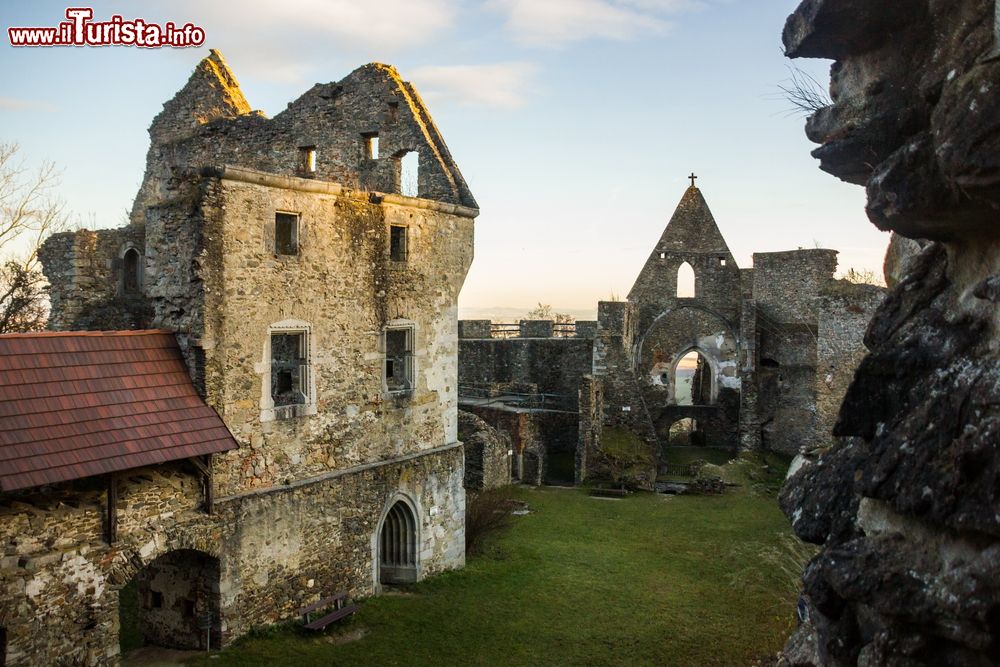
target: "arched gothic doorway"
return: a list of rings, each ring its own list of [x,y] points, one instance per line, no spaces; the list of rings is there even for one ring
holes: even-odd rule
[[[379,581],[383,584],[409,583],[417,581],[416,559],[417,541],[417,525],[412,509],[401,500],[393,504],[383,521],[379,541]]]

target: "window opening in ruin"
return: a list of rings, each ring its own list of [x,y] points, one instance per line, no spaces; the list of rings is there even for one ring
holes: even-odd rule
[[[5,667],[6,663],[7,644],[7,640],[6,629],[0,626],[0,667]]]
[[[722,266],[726,266],[726,259],[724,258],[720,258],[719,261],[719,265]]]
[[[314,146],[299,147],[300,157],[300,171],[307,173],[312,173],[316,171],[316,147]]]
[[[684,355],[678,362],[674,371],[674,397],[676,405],[707,405],[713,403],[712,390],[712,370],[710,365],[704,357],[696,350],[692,350]]]
[[[390,225],[390,259],[393,261],[406,261],[408,252],[407,243],[407,227],[402,225]]]
[[[418,176],[419,164],[419,155],[417,151],[411,151],[404,154],[400,160],[400,194],[411,197],[419,197],[419,180]]]
[[[697,429],[697,424],[695,420],[691,418],[685,418],[676,421],[670,426],[668,438],[668,442],[669,446],[693,446],[692,437]]]
[[[384,376],[386,389],[391,393],[405,393],[412,389],[413,379],[412,328],[399,328],[387,329],[385,333],[385,359]]]
[[[300,332],[271,333],[271,396],[275,408],[293,405],[302,405],[307,402],[308,390],[308,378],[306,354],[306,333]]]
[[[666,253],[664,252],[660,252],[659,255],[659,257],[661,260],[666,259]]]
[[[677,298],[695,298],[695,283],[696,285],[695,273],[692,266],[687,262],[683,262],[678,269],[677,280],[677,290],[676,294]]]
[[[196,604],[194,600],[190,599],[183,599],[183,616],[186,618],[193,618],[195,615]]]
[[[399,104],[398,102],[388,102],[388,115],[390,122],[394,122],[398,119]]]
[[[760,365],[767,368],[777,368],[781,365],[775,360],[770,358],[761,358]]]
[[[141,257],[139,252],[134,248],[130,248],[125,253],[123,259],[123,292],[127,295],[137,294],[140,290],[141,280]]]
[[[379,158],[379,136],[377,132],[370,133],[364,133],[362,136],[363,140],[364,152],[364,158],[373,160]]]
[[[379,554],[380,574],[380,582],[384,584],[404,583],[416,581],[416,522],[412,511],[404,501],[396,501],[386,516],[381,529]]]
[[[294,255],[298,254],[299,218],[297,214],[278,212],[275,216],[275,246],[274,253],[280,255]]]
[[[156,591],[150,591],[150,609],[159,609],[163,607],[163,596],[162,592]]]

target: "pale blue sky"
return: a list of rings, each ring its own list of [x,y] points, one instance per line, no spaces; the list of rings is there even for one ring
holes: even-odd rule
[[[1,1],[0,17],[5,38],[0,53],[0,140],[20,142],[27,157],[54,159],[63,169],[61,192],[75,215],[104,227],[120,224],[141,180],[151,118],[184,82],[210,46],[222,50],[252,106],[273,115],[317,81],[335,81],[370,60],[393,63],[421,92],[483,210],[476,228],[476,258],[460,300],[463,308],[530,307],[540,301],[561,309],[594,308],[596,300],[626,293],[684,191],[692,169],[740,266],[749,266],[751,253],[820,245],[841,250],[840,266],[879,270],[888,238],[866,221],[863,190],[820,172],[802,130],[803,117],[789,115],[776,87],[790,75],[780,49],[780,28],[798,0],[372,0],[363,3],[344,0],[96,2],[95,19],[123,16],[201,25],[208,34],[204,49],[78,48],[12,49],[5,39],[8,25],[55,25],[62,19],[66,3]],[[828,63],[813,60],[798,64],[825,82]]]

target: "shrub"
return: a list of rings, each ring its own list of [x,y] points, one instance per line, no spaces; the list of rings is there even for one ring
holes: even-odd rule
[[[517,503],[511,498],[511,491],[509,487],[504,487],[474,492],[469,492],[467,496],[465,534],[467,554],[473,554],[480,553],[485,543],[490,536],[508,527],[511,522],[511,513]]]

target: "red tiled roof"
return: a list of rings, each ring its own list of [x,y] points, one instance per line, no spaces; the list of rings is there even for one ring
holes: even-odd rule
[[[217,413],[198,396],[172,332],[150,330],[114,332],[65,332],[0,335],[0,491],[11,491],[235,449],[238,445]]]

